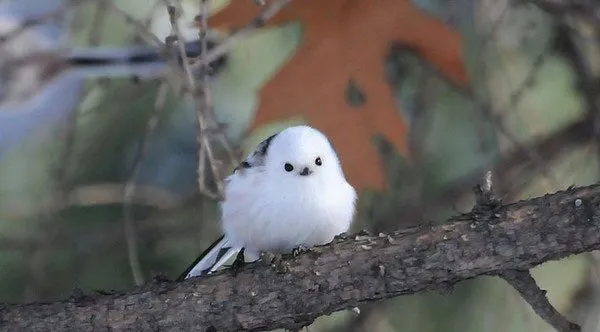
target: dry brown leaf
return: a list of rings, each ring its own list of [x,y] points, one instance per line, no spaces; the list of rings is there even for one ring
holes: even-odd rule
[[[407,154],[407,126],[398,109],[392,88],[386,81],[384,63],[392,41],[399,42],[410,48],[434,66],[451,81],[459,85],[466,85],[468,81],[462,60],[460,35],[447,26],[414,7],[409,0],[354,1],[350,0],[295,0],[266,24],[271,26],[293,21],[302,21],[304,30],[304,40],[290,61],[265,84],[260,93],[260,105],[251,128],[301,114],[313,126],[325,132],[331,139],[339,154],[349,181],[359,189],[386,190],[386,180],[381,157],[371,139],[376,134],[382,135],[403,155]],[[260,13],[260,7],[251,1],[236,1],[211,17],[209,21],[210,26],[218,28],[235,29],[243,27]],[[364,93],[365,101],[361,106],[351,106],[346,99],[346,90],[351,80]]]

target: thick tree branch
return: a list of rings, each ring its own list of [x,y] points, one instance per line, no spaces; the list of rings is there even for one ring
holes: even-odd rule
[[[58,302],[0,306],[0,330],[6,331],[241,331],[271,330],[280,327],[293,329],[309,324],[317,317],[364,303],[422,291],[443,289],[461,281],[484,275],[499,275],[511,270],[525,271],[541,263],[600,248],[600,184],[560,192],[487,210],[479,208],[439,226],[425,226],[377,236],[352,236],[283,260],[278,270],[261,263],[249,265],[234,275],[226,271],[204,278],[192,278],[180,283],[170,282],[157,282],[124,294],[77,297]]]

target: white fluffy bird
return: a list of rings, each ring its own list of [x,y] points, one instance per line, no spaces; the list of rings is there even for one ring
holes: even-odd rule
[[[225,198],[221,205],[223,235],[198,257],[194,263],[180,276],[180,280],[213,272],[235,255],[246,255],[249,260],[257,260],[261,252],[284,253],[300,247],[310,247],[331,242],[335,236],[347,231],[354,217],[356,196],[355,190],[346,180],[338,158],[327,137],[319,131],[309,126],[294,126],[286,129],[265,139],[256,148],[225,180]]]

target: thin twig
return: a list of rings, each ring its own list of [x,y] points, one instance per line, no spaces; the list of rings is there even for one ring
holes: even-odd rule
[[[51,197],[55,197],[54,204],[48,208],[56,213],[68,205],[68,197],[71,190],[71,184],[69,180],[69,167],[75,144],[77,131],[78,108],[74,108],[69,114],[64,129],[62,128],[64,146],[60,155],[57,168],[56,168],[54,181],[58,195]]]
[[[213,106],[211,92],[209,88],[209,65],[211,62],[206,55],[209,53],[208,46],[208,20],[210,5],[210,0],[200,0],[200,27],[199,36],[202,50],[200,60],[203,86],[202,87],[202,92],[206,105],[204,105],[205,114],[211,115],[208,119],[210,121],[209,128],[217,128],[216,136],[225,150],[232,165],[233,164],[237,164],[237,158],[225,133],[215,119],[213,112]],[[218,184],[221,197],[223,197],[223,192],[222,183],[218,180]]]
[[[469,89],[461,89],[463,93],[471,98],[481,111],[482,115],[495,126],[499,133],[503,135],[511,144],[524,152],[528,158],[532,160],[537,166],[543,176],[554,186],[558,186],[558,182],[552,174],[542,157],[533,150],[521,143],[519,139],[509,130],[503,122],[502,117],[494,114],[492,111],[493,106],[489,100],[483,101]],[[540,68],[544,58],[544,52],[537,57],[532,67],[527,76],[517,90],[513,91],[509,99],[507,107],[496,107],[497,112],[502,113],[507,113],[506,110],[513,108],[518,104],[524,95],[523,91],[525,87],[530,85],[533,81]],[[483,59],[485,53],[485,49],[479,56],[477,61],[480,65],[480,69],[482,80],[485,80],[487,76]],[[493,39],[493,35],[487,37]],[[496,32],[497,27],[492,31]],[[487,42],[485,45],[489,46]]]
[[[209,88],[209,74],[211,60],[208,57],[209,52],[208,47],[208,21],[210,5],[210,0],[200,0],[200,22],[199,38],[201,45],[201,53],[200,60],[203,86],[202,87],[202,93],[205,99],[206,104],[204,108],[206,113],[210,116],[209,120],[212,120],[209,127],[218,129],[216,135],[227,154],[231,164],[238,164],[237,158],[225,133],[225,131],[220,128],[214,116],[211,92]],[[223,188],[220,189],[222,192]]]
[[[154,110],[148,121],[146,130],[140,141],[139,146],[135,154],[133,164],[133,168],[130,175],[127,180],[124,190],[124,204],[123,208],[125,232],[127,243],[129,263],[135,283],[139,286],[144,283],[143,273],[141,267],[137,245],[137,234],[135,228],[135,220],[133,214],[133,209],[132,204],[135,196],[136,186],[136,180],[140,172],[142,161],[147,153],[149,146],[149,139],[154,132],[158,124],[165,106],[166,97],[168,90],[168,85],[164,83],[160,85],[156,98]]]
[[[274,16],[291,2],[291,0],[278,0],[273,2],[268,6],[251,22],[246,26],[236,31],[218,45],[210,50],[206,49],[206,39],[208,28],[209,5],[207,0],[199,0],[201,12],[195,19],[200,27],[200,39],[203,44],[203,51],[200,56],[200,61],[193,61],[190,65],[190,70],[195,70],[199,68],[203,68],[202,70],[205,86],[208,78],[206,74],[210,68],[206,66],[225,54],[240,40],[248,36],[264,25],[270,19]],[[213,127],[217,128],[216,133],[218,139],[225,150],[232,164],[238,164],[238,159],[237,154],[233,149],[223,130],[219,128],[219,124],[215,121],[213,116],[211,125],[208,127]],[[263,0],[256,3],[261,6],[267,6]],[[212,112],[212,108],[208,106],[208,111]]]
[[[165,60],[171,69],[168,73],[167,77],[174,87],[181,85],[181,79],[185,74],[181,69],[175,57],[169,51],[166,45],[156,35],[149,31],[144,22],[139,20],[120,8],[111,1],[108,2],[110,8],[115,12],[121,15],[125,20],[125,22],[133,27],[140,38],[150,45],[154,45],[157,49],[158,54]]]
[[[67,205],[69,193],[71,188],[67,178],[69,167],[69,162],[72,155],[74,146],[76,141],[76,135],[78,115],[78,109],[76,108],[70,112],[65,130],[64,145],[56,176],[56,180],[59,186],[58,191],[59,193],[58,198],[57,209],[62,209]],[[97,8],[94,17],[91,31],[88,37],[88,40],[91,45],[98,45],[101,38],[102,27],[105,20],[108,0],[102,0],[97,3]],[[71,1],[71,4],[76,4],[76,1]],[[74,11],[73,6],[69,10]]]
[[[509,110],[517,107],[525,95],[525,91],[529,88],[534,85],[537,78],[537,75],[540,71],[548,56],[550,50],[546,48],[537,55],[533,61],[533,63],[527,74],[523,80],[511,94],[509,98],[508,104],[504,107],[500,107],[500,109]]]
[[[477,108],[481,110],[481,114],[491,123],[495,126],[499,133],[503,136],[514,146],[524,152],[527,157],[532,160],[543,176],[545,180],[549,181],[553,186],[558,186],[558,182],[541,156],[536,151],[521,143],[519,139],[506,126],[503,122],[502,116],[496,115],[491,109],[495,109],[497,113],[507,114],[507,110],[514,108],[520,101],[524,95],[525,88],[531,85],[544,62],[546,50],[536,57],[532,66],[528,74],[519,87],[512,92],[509,98],[507,106],[495,107],[492,105],[489,99],[483,100],[469,88],[458,90],[474,102]],[[482,38],[482,50],[477,57],[476,64],[481,80],[485,81],[488,75],[485,64],[484,58],[488,52],[489,47],[491,47],[494,40],[504,18],[508,13],[511,3],[507,3],[499,17],[493,24],[489,31]]]
[[[199,191],[215,199],[222,199],[224,195],[223,186],[216,165],[216,160],[212,145],[209,139],[208,131],[213,129],[209,127],[206,119],[210,117],[208,86],[198,87],[188,59],[185,52],[185,43],[181,30],[177,21],[177,12],[176,7],[168,3],[168,0],[163,0],[167,8],[172,29],[169,40],[176,43],[183,58],[182,65],[185,79],[184,83],[185,89],[191,93],[196,107],[196,118],[198,125],[198,133],[197,140],[199,147],[198,166],[198,185]],[[201,167],[203,159],[205,157],[208,168],[212,171],[212,177],[216,185],[216,193],[209,189],[205,182],[207,180],[204,174],[205,167]],[[202,56],[201,61],[203,66],[208,63]],[[202,47],[206,46],[205,39]],[[207,73],[203,67],[204,71],[203,75]]]
[[[219,44],[204,55],[204,62],[211,63],[226,53],[239,41],[250,35],[265,24],[268,20],[274,16],[291,2],[293,0],[277,0],[268,5],[255,19],[246,26],[236,31]],[[200,66],[202,62],[198,64],[192,65],[191,68],[195,69]],[[202,20],[199,16],[197,19]]]
[[[586,107],[586,112],[588,116],[593,124],[594,135],[596,146],[596,158],[600,158],[600,84],[599,78],[594,73],[584,53],[577,44],[574,38],[574,34],[579,34],[579,32],[567,23],[559,23],[557,33],[561,41],[561,49],[574,71],[577,77],[577,85],[585,103]],[[597,29],[600,30],[600,25]]]
[[[542,175],[554,186],[558,186],[558,181],[552,174],[547,164],[541,156],[537,152],[521,142],[506,126],[503,122],[502,116],[493,114],[490,103],[481,101],[470,92],[463,90],[466,96],[469,96],[481,111],[482,115],[495,126],[499,133],[503,135],[513,146],[524,153],[524,155],[534,163]]]
[[[197,109],[198,120],[200,127],[198,140],[200,141],[200,149],[206,156],[200,158],[206,158],[206,164],[210,169],[217,187],[215,193],[205,188],[209,187],[204,183],[206,177],[202,174],[199,178],[201,191],[210,197],[215,198],[222,197],[223,190],[217,165],[219,164],[208,136],[216,135],[222,146],[227,153],[230,161],[235,162],[235,154],[222,128],[218,125],[210,108],[205,106],[202,94],[206,80],[199,82],[195,81],[193,70],[186,55],[184,41],[176,19],[177,13],[174,6],[171,6],[167,0],[162,0],[167,7],[172,27],[171,35],[167,39],[167,44],[163,42],[146,28],[144,23],[138,20],[109,1],[111,8],[124,17],[127,23],[133,26],[142,39],[148,43],[157,47],[160,55],[166,59],[171,70],[168,77],[174,87],[180,86],[192,94]],[[182,58],[181,65],[169,50],[175,41],[179,41],[177,47]],[[212,63],[211,58],[201,58],[200,65]],[[219,55],[213,59],[216,59],[223,54]]]
[[[546,296],[546,291],[539,288],[529,271],[511,270],[500,272],[500,276],[518,291],[523,298],[534,310],[541,318],[560,332],[580,332],[581,330],[580,326],[570,321],[554,308],[552,304],[548,300]]]
[[[208,80],[209,61],[206,56],[208,52],[207,42],[208,26],[207,20],[209,13],[209,0],[200,0],[199,6],[201,18],[200,23],[199,38],[201,45],[201,54],[200,59],[202,78],[202,82],[201,97],[196,99],[197,103],[197,116],[199,128],[198,139],[199,144],[205,145],[203,149],[212,171],[213,178],[217,186],[217,190],[218,198],[224,198],[224,189],[216,167],[216,163],[205,132],[206,130],[202,123],[201,119],[205,119],[207,115],[211,115],[209,119],[214,119],[211,93]],[[202,173],[202,169],[198,168],[198,177],[199,189],[206,180]],[[218,124],[214,121],[210,124],[213,128]],[[199,154],[199,164],[202,157]],[[208,189],[204,188],[205,192]]]

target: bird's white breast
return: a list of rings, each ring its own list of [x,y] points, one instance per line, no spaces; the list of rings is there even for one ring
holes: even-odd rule
[[[287,183],[271,183],[258,176],[247,176],[244,180],[230,183],[226,193],[227,197],[222,206],[222,222],[223,230],[231,240],[251,251],[258,252],[262,251],[285,252],[300,246],[308,247],[330,242],[334,236],[348,230],[354,214],[355,194],[354,189],[342,178],[337,181],[327,180],[326,185],[318,178],[303,178]]]

